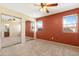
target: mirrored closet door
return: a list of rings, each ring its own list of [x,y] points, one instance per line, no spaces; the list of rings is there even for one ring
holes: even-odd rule
[[[17,17],[12,16],[4,14],[2,14],[1,17],[1,28],[2,26],[1,35],[1,43],[2,47],[5,47],[13,45],[20,43],[21,43],[21,19]]]

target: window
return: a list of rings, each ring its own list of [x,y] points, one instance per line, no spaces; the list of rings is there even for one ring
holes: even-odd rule
[[[31,31],[35,32],[34,31],[35,27],[35,23],[33,22],[31,22]]]
[[[63,19],[63,31],[66,32],[70,32],[74,33],[77,32],[77,15],[76,14],[74,15],[64,16]]]
[[[40,19],[38,22],[37,20],[37,30],[42,30],[43,27],[42,22]]]

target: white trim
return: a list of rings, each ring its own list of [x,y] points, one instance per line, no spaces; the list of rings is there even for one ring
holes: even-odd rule
[[[73,14],[69,15],[63,16],[62,23],[62,28],[64,33],[78,33],[78,14]],[[77,22],[76,27],[77,25],[77,31],[75,32],[65,32],[64,29],[63,25],[65,24],[63,24],[64,18],[64,17],[68,17],[69,16],[76,16]]]
[[[36,33],[37,31],[37,26],[36,28],[37,24],[36,26],[36,21],[35,19],[35,23],[34,32],[34,39],[38,38],[37,37]]]

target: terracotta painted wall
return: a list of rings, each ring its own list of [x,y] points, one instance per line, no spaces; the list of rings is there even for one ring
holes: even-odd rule
[[[30,28],[31,24],[31,22],[30,21],[26,21],[26,29],[25,27],[26,34],[25,32],[26,36],[33,37],[33,33],[34,32],[30,31],[31,26]]]
[[[79,8],[75,9],[72,10],[68,11],[67,11],[60,13],[48,16],[36,19],[38,20],[36,21],[41,20],[43,21],[43,30],[39,31],[37,31],[37,38],[44,39],[45,40],[49,40],[59,42],[72,45],[79,46],[79,25],[78,28],[78,33],[64,33],[62,27],[63,29],[62,24],[63,16],[74,14],[78,14],[78,26],[79,24]],[[53,36],[54,39],[53,40],[51,39]]]

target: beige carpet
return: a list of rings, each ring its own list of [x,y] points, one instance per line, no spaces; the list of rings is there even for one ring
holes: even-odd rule
[[[4,48],[1,50],[0,51],[0,55],[14,56],[79,56],[79,47],[72,46],[68,45],[55,42],[53,42],[42,40],[31,40],[29,41],[25,41],[27,42],[23,45],[21,44],[15,45],[10,47]]]

